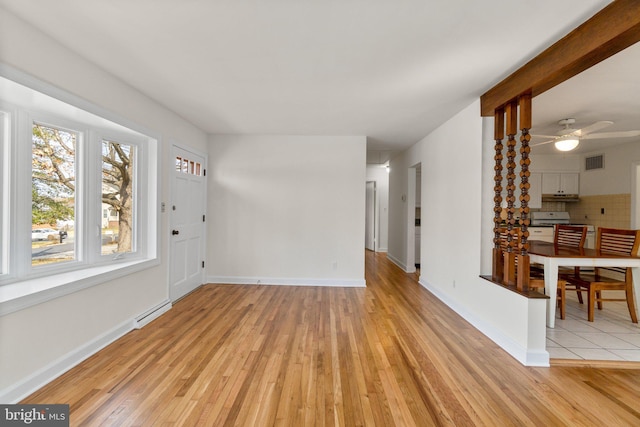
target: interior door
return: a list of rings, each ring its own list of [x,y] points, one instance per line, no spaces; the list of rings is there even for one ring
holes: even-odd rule
[[[170,206],[170,272],[169,295],[173,302],[200,286],[204,281],[204,252],[206,231],[205,224],[205,202],[206,196],[205,179],[205,157],[201,155],[174,145],[172,149],[174,165],[172,175],[172,200]]]
[[[365,248],[372,251],[375,251],[375,181],[368,181],[366,184],[366,207],[365,230],[366,228],[365,237]]]

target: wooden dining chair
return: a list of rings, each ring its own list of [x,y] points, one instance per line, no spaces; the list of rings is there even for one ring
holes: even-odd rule
[[[587,291],[588,299],[588,321],[593,322],[594,318],[595,304],[597,303],[598,309],[602,310],[602,301],[626,301],[632,322],[638,323],[636,312],[631,268],[617,267],[595,267],[593,273],[586,273],[579,271],[577,275],[563,277],[568,282]],[[600,227],[597,232],[596,248],[602,255],[637,256],[640,244],[640,230],[633,230],[606,228]],[[624,291],[625,298],[605,298],[601,291]]]
[[[583,248],[585,243],[587,231],[587,227],[584,226],[557,224],[555,228],[554,233],[554,244],[564,246],[579,248]]]
[[[559,224],[555,226],[554,235],[554,245],[576,248],[583,248],[586,238],[587,226],[578,226]],[[566,316],[566,294],[567,290],[576,292],[580,303],[583,303],[582,293],[584,290],[580,287],[564,279],[566,275],[579,275],[579,267],[571,268],[560,267],[558,271],[557,301],[560,311],[560,317],[564,320]],[[531,275],[537,279],[544,278],[544,270],[542,265],[535,264],[531,268]]]
[[[587,231],[587,226],[580,226],[559,224],[555,226],[554,235],[554,244],[556,245],[582,249],[585,243]],[[559,294],[559,302],[561,313],[565,313],[566,301],[566,290],[576,291],[579,303],[583,304],[582,292],[585,290],[567,280],[566,276],[574,275],[576,277],[580,275],[580,267],[559,267],[558,274],[564,284],[558,286]]]

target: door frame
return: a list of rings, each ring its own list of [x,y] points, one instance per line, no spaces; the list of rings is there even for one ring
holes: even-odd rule
[[[417,168],[422,164],[419,162],[407,168],[407,206],[406,219],[407,223],[406,232],[406,273],[412,273],[416,272],[416,260],[415,247],[416,239],[415,235],[416,203],[417,179]]]
[[[640,194],[637,193],[640,191],[640,161],[634,161],[631,165],[632,170],[631,171],[631,209],[630,228],[635,229],[640,228]]]

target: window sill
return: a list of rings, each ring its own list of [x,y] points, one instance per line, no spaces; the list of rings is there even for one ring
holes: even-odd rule
[[[63,296],[121,277],[146,269],[159,264],[159,259],[145,259],[82,269],[49,276],[36,278],[0,286],[0,317],[5,315]]]

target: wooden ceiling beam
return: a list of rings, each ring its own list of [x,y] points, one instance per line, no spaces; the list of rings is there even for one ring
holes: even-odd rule
[[[481,116],[494,116],[496,110],[522,94],[527,93],[534,97],[559,84],[607,58],[640,41],[640,0],[616,0],[554,44],[481,96]]]

